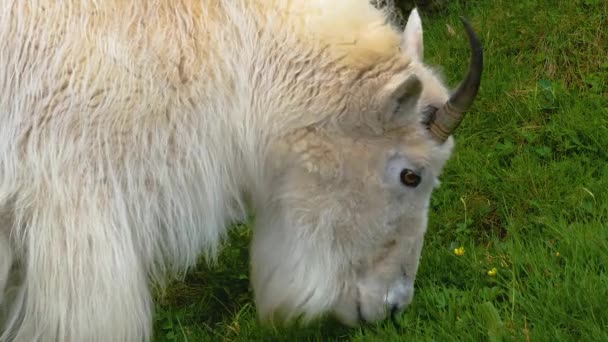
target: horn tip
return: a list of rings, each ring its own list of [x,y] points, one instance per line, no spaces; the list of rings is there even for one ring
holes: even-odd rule
[[[472,48],[475,54],[477,54],[481,56],[483,54],[483,50],[480,42],[478,37],[470,23],[464,16],[459,17],[465,28],[465,31],[469,39]]]

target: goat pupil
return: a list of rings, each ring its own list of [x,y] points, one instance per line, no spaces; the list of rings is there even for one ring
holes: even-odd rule
[[[400,174],[401,182],[405,185],[410,187],[414,187],[418,186],[421,180],[420,176],[416,173],[413,171],[409,169],[403,169]]]

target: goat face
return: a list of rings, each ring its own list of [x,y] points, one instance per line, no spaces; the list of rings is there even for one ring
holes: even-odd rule
[[[383,320],[388,313],[401,311],[412,301],[415,278],[427,223],[429,201],[445,162],[449,159],[453,146],[451,135],[476,94],[481,69],[479,44],[465,21],[474,52],[474,58],[467,78],[456,92],[450,95],[438,77],[422,63],[422,32],[418,15],[413,11],[403,34],[402,52],[384,73],[377,73],[375,78],[362,82],[342,113],[349,113],[292,131],[284,136],[272,156],[274,162],[267,188],[270,195],[258,204],[258,213],[252,249],[252,277],[256,301],[261,317],[273,321],[299,318],[307,321],[321,314],[332,313],[348,325]]]

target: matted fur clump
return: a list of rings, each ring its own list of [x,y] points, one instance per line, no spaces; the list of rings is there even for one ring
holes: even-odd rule
[[[138,341],[151,339],[153,305],[149,287],[194,265],[200,255],[213,259],[230,223],[245,219],[249,202],[257,214],[251,251],[251,276],[260,320],[287,323],[298,317],[305,322],[329,313],[350,325],[383,319],[391,311],[403,310],[411,300],[427,219],[429,198],[454,144],[450,136],[474,97],[479,82],[467,81],[452,97],[437,76],[422,63],[422,27],[416,10],[412,12],[402,33],[390,22],[391,8],[378,9],[366,0],[263,0],[56,1],[52,0],[0,1],[0,181],[0,341]]]

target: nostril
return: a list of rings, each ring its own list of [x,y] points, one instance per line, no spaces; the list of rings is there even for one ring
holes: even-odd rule
[[[392,304],[390,308],[390,314],[391,318],[394,318],[400,311],[399,305],[395,303],[396,304]]]
[[[395,304],[391,306],[390,311],[390,319],[393,324],[398,324],[398,323],[397,319],[400,312],[399,306]]]

